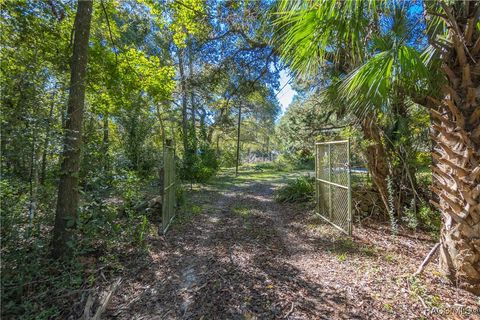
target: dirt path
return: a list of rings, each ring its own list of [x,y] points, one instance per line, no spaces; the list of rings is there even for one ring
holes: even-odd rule
[[[356,236],[353,240],[343,237],[311,216],[311,210],[295,205],[278,204],[273,199],[274,189],[280,180],[272,177],[256,181],[243,180],[215,187],[205,187],[189,194],[190,210],[196,212],[188,220],[177,223],[164,238],[152,240],[149,247],[151,261],[129,279],[125,280],[108,311],[107,316],[113,319],[346,319],[435,318],[444,319],[445,317],[425,313],[433,307],[445,307],[455,304],[475,308],[475,298],[465,292],[458,293],[428,270],[422,281],[412,280],[406,276],[414,270],[432,242],[427,239],[402,237],[388,238],[384,229],[356,228]]]

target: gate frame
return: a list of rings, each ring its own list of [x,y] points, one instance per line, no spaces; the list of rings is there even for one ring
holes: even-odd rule
[[[176,185],[177,181],[176,176],[175,152],[175,148],[171,140],[167,139],[165,144],[163,152],[164,178],[162,194],[162,229],[164,236],[176,215]]]
[[[345,140],[341,140],[324,142],[315,142],[315,174],[316,204],[316,210],[315,214],[342,232],[349,236],[352,236],[352,209],[351,174],[350,151],[350,139]],[[318,178],[318,157],[319,145],[328,145],[328,164],[329,180],[331,180],[331,144],[346,144],[347,152],[347,186],[339,184],[329,181]],[[320,213],[320,204],[319,200],[320,192],[318,187],[319,183],[322,183],[329,186],[328,199],[329,197],[329,212],[328,212],[330,219],[332,214],[332,194],[331,190],[332,186],[339,188],[347,189],[348,199],[348,205],[347,207],[348,211],[347,216],[348,226],[347,230],[345,230],[328,219]]]

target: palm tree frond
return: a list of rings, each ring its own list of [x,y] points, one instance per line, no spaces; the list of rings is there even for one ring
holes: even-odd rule
[[[277,41],[281,42],[280,53],[289,64],[291,69],[299,75],[315,74],[328,57],[339,58],[335,53],[347,50],[350,54],[352,62],[361,61],[365,54],[368,35],[368,30],[367,26],[376,20],[378,6],[385,1],[361,0],[342,0],[303,1],[281,0],[275,23],[278,32]]]

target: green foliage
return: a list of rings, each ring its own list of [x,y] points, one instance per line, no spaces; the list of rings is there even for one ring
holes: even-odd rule
[[[186,193],[185,189],[181,184],[177,183],[176,186],[176,203],[178,207],[180,207],[184,205],[186,201],[186,197],[185,193]]]
[[[61,310],[66,308],[65,301],[60,297],[70,290],[81,289],[84,267],[75,259],[68,261],[60,262],[52,260],[44,254],[44,248],[49,246],[47,239],[36,239],[30,246],[29,250],[21,249],[2,254],[2,316],[13,318],[30,319],[42,319],[61,318]]]
[[[365,113],[373,108],[384,108],[391,98],[390,94],[400,87],[404,90],[409,90],[412,92],[419,92],[422,90],[431,89],[434,84],[430,83],[439,77],[431,74],[432,72],[427,64],[428,57],[422,56],[422,53],[411,47],[404,45],[403,46],[388,48],[388,50],[383,52],[378,53],[372,57],[363,65],[344,78],[339,88],[342,98],[346,100],[350,107],[355,112]]]
[[[408,225],[406,226],[414,230],[418,228],[431,232],[435,235],[440,230],[441,222],[441,217],[440,213],[432,209],[428,204],[421,200],[417,208],[413,199],[409,208],[405,208],[404,213],[403,221]]]
[[[252,213],[250,208],[240,205],[236,205],[238,206],[234,206],[232,209],[233,212],[238,215],[245,219],[251,216]]]
[[[20,225],[26,226],[27,222],[25,213],[29,204],[28,194],[20,182],[14,180],[0,179],[0,196],[1,206],[0,210],[2,214],[0,215],[1,231],[1,236],[3,244],[13,244],[15,243],[24,236],[20,229],[16,229]]]
[[[288,182],[286,185],[278,189],[275,194],[275,200],[279,202],[308,202],[312,200],[314,195],[315,190],[314,185],[314,179],[306,176],[301,177],[296,179]]]
[[[404,209],[404,217],[401,219],[406,222],[408,228],[415,230],[418,227],[419,223],[417,216],[415,199],[413,197],[411,202],[410,207]]]
[[[173,2],[170,5],[173,11],[173,21],[170,27],[174,33],[173,40],[176,45],[180,47],[185,47],[185,41],[189,35],[206,34],[208,33],[208,25],[202,22],[205,12],[205,5],[203,0],[185,0],[181,3]]]
[[[126,210],[132,210],[138,203],[141,199],[141,189],[140,191],[141,184],[141,180],[135,171],[123,171],[115,178],[116,185],[116,189],[123,200]]]
[[[321,136],[324,140],[336,134],[323,130],[323,128],[332,126],[331,124],[336,118],[333,112],[324,107],[309,101],[294,101],[280,120],[275,132],[280,144],[283,157],[287,158],[290,162],[295,164],[313,160],[313,144]]]
[[[186,181],[197,182],[205,182],[214,176],[217,171],[219,167],[218,159],[214,149],[207,147],[207,148],[200,150],[199,154],[193,154],[189,153],[184,160],[183,165],[180,171],[180,178]]]
[[[230,168],[235,166],[236,164],[236,151],[235,147],[232,143],[231,145],[225,145],[221,153],[220,154],[220,159],[219,161],[221,166],[226,168]]]
[[[435,235],[440,229],[441,225],[441,214],[437,211],[433,210],[427,203],[421,203],[420,207],[418,211],[419,220],[420,220],[423,227],[429,231],[433,231]]]
[[[278,41],[282,43],[281,48],[282,55],[290,64],[292,69],[303,75],[306,75],[317,72],[330,54],[335,49],[345,46],[349,48],[342,53],[356,59],[363,55],[366,48],[367,27],[376,15],[376,1],[358,1],[354,0],[342,1],[324,1],[318,5],[313,2],[306,4],[301,0],[284,0],[280,2],[277,14],[276,26],[278,30]]]
[[[280,155],[275,161],[257,164],[255,165],[255,169],[262,172],[268,170],[276,172],[288,172],[293,170],[292,164]]]
[[[421,152],[417,152],[416,155],[415,161],[419,167],[427,167],[431,164],[432,160],[431,152],[429,151],[419,151]]]

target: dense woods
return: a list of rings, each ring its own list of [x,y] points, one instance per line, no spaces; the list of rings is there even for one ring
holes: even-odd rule
[[[9,0],[1,3],[1,115],[1,285],[2,315],[7,319],[89,318],[86,309],[93,292],[129,270],[131,261],[151,256],[159,241],[170,241],[160,231],[164,184],[164,149],[168,143],[175,151],[177,225],[195,223],[198,194],[207,186],[220,186],[238,193],[263,182],[267,178],[293,173],[309,173],[314,170],[315,142],[350,139],[354,220],[360,228],[366,221],[388,227],[388,238],[413,233],[418,239],[427,234],[438,246],[439,276],[449,280],[449,289],[480,295],[480,4],[475,1],[326,1],[102,0]],[[311,216],[315,199],[312,178],[301,176],[282,186],[272,184],[279,216],[283,203],[302,203],[301,211]],[[240,201],[232,210],[248,230],[248,216]],[[287,85],[296,95],[287,110],[282,104],[281,95]],[[269,193],[260,187],[260,197],[270,197]],[[276,223],[262,225],[262,229],[274,228]],[[293,303],[286,317],[295,312]],[[161,250],[173,251],[171,244]],[[69,310],[72,300],[79,304]],[[174,229],[172,238],[181,238]],[[239,188],[228,189],[227,182]]]

